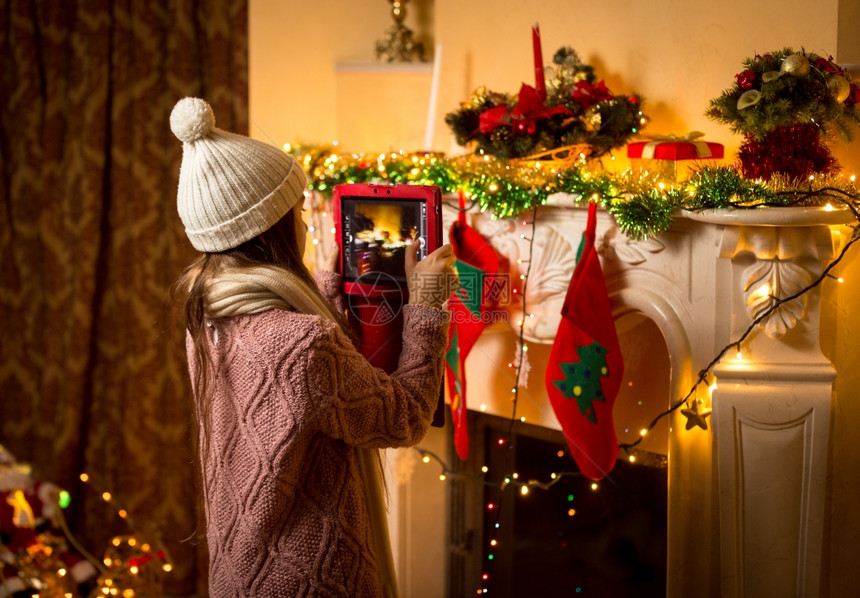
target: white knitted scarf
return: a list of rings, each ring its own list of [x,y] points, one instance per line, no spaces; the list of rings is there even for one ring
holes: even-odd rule
[[[219,318],[260,313],[272,309],[293,310],[306,314],[318,315],[336,321],[332,310],[318,294],[310,291],[307,284],[292,272],[284,268],[262,265],[248,268],[226,268],[219,271],[205,286],[204,312],[207,318]],[[397,598],[398,592],[389,535],[378,453],[377,449],[359,448],[357,452],[365,491],[372,533],[384,598]]]
[[[217,318],[260,313],[271,309],[294,310],[301,313],[318,315],[334,320],[333,313],[319,295],[310,291],[307,284],[292,272],[284,268],[262,265],[248,268],[229,268],[220,270],[205,286],[205,315],[210,318]]]

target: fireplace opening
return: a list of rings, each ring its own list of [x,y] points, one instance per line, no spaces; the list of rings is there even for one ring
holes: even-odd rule
[[[449,511],[448,596],[487,595],[512,598],[524,596],[659,597],[666,596],[668,471],[666,465],[668,422],[661,422],[637,448],[634,463],[623,450],[612,472],[592,489],[592,481],[580,475],[561,431],[476,411],[468,411],[472,448],[467,462],[457,462],[461,475],[449,479],[447,503]],[[619,442],[634,440],[655,414],[665,409],[669,401],[669,357],[664,338],[654,322],[638,314],[628,314],[616,321],[625,362],[625,377],[613,413]],[[541,348],[529,348],[536,363],[541,360]]]

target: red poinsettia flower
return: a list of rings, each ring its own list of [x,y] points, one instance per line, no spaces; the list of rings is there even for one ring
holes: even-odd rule
[[[590,108],[600,102],[614,97],[602,80],[595,84],[591,84],[584,79],[576,83],[572,96],[573,101],[581,105],[585,109]]]
[[[822,57],[818,57],[814,62],[815,67],[820,71],[832,74],[834,73],[838,73],[842,70],[830,60]]]
[[[757,74],[752,70],[748,69],[734,76],[736,77],[737,84],[741,89],[748,90],[753,88],[755,83],[757,80]]]

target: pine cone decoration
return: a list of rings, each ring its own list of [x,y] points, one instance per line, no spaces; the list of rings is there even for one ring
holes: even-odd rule
[[[827,85],[819,80],[812,79],[807,81],[806,85],[799,88],[799,95],[801,95],[806,102],[813,103],[821,103],[827,100],[830,94]]]
[[[506,126],[501,126],[492,131],[490,138],[492,145],[499,147],[510,145],[513,139],[513,134],[510,128]]]

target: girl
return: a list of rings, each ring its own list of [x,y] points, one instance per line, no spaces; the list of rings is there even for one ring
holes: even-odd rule
[[[177,103],[170,117],[172,130],[184,145],[177,200],[179,214],[192,245],[203,254],[179,277],[175,289],[184,305],[188,358],[198,425],[198,460],[210,560],[209,587],[210,596],[319,596],[352,598],[396,595],[379,474],[377,448],[413,446],[423,438],[432,420],[442,378],[449,317],[440,304],[438,288],[446,289],[445,298],[457,288],[451,248],[448,244],[416,263],[417,242],[406,254],[410,301],[404,308],[403,347],[398,369],[390,375],[371,366],[354,346],[342,312],[333,306],[340,280],[333,272],[317,272],[318,287],[302,261],[306,229],[301,217],[306,178],[294,158],[273,146],[216,128],[211,107],[202,99],[186,98]]]

